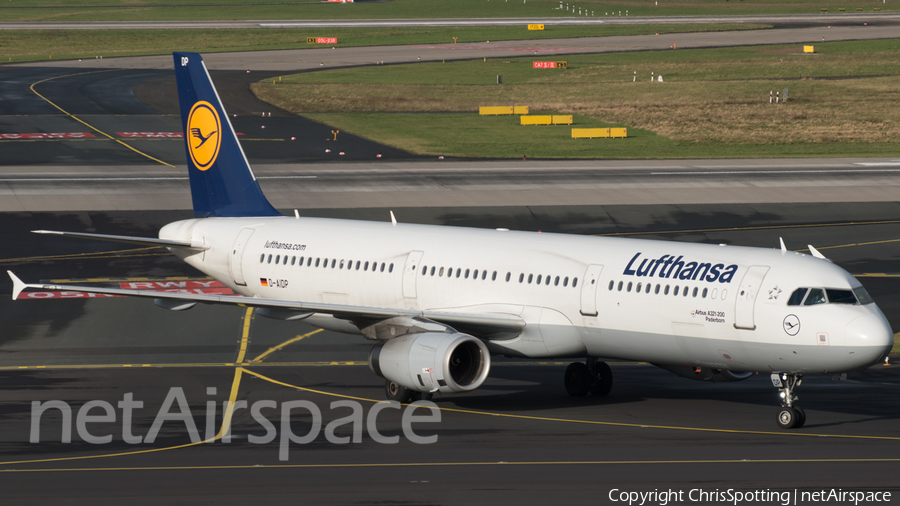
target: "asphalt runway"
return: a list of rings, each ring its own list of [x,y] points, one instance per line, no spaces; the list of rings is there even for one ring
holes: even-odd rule
[[[112,21],[90,22],[0,22],[0,30],[56,30],[156,29],[263,28],[319,28],[342,27],[384,27],[403,26],[407,27],[464,26],[521,26],[527,24],[543,24],[549,26],[582,26],[713,23],[760,23],[771,24],[777,27],[788,26],[809,26],[869,23],[898,20],[900,14],[888,12],[834,12],[829,14],[758,15],[676,16],[608,16],[582,17],[566,16],[521,18],[453,18],[387,19],[327,19],[305,20],[225,20],[203,21]]]
[[[284,73],[308,70],[366,65],[408,63],[420,61],[461,60],[488,58],[504,58],[535,55],[596,54],[615,52],[670,50],[674,43],[680,49],[782,44],[813,44],[823,41],[869,40],[897,38],[900,15],[870,21],[860,20],[855,24],[813,25],[803,23],[782,28],[759,30],[682,33],[677,34],[592,37],[514,41],[486,41],[482,43],[400,45],[394,46],[308,49],[306,44],[295,50],[209,53],[204,55],[204,60],[210,70],[259,71]],[[173,63],[170,55],[118,58],[106,58],[79,62],[74,60],[8,64],[3,67],[34,67],[47,66],[78,69],[89,68],[128,69],[170,69]]]
[[[482,161],[392,160],[387,156],[369,163],[318,162],[314,163],[255,165],[254,171],[265,194],[276,207],[288,210],[355,207],[385,207],[389,208],[501,206],[606,205],[658,203],[663,204],[870,202],[893,202],[897,199],[900,182],[900,158],[884,158],[736,160],[696,160]],[[0,166],[0,207],[0,212],[169,209],[185,209],[191,206],[186,168],[141,165],[75,166]]]
[[[569,399],[561,383],[566,360],[538,362],[497,358],[486,385],[471,394],[435,398],[442,411],[440,422],[414,426],[421,436],[438,435],[435,444],[416,445],[402,433],[400,412],[388,412],[376,421],[382,434],[401,436],[398,444],[381,444],[365,433],[360,443],[334,444],[322,434],[308,444],[290,443],[286,462],[279,459],[279,440],[257,445],[247,438],[265,435],[266,429],[246,410],[234,413],[231,442],[192,443],[183,421],[166,421],[154,443],[125,444],[120,409],[114,422],[91,422],[91,434],[114,436],[109,444],[89,444],[79,437],[74,417],[87,400],[102,400],[116,406],[128,392],[145,405],[134,411],[132,434],[147,436],[171,388],[181,388],[199,433],[219,431],[225,400],[310,401],[322,412],[323,426],[350,413],[330,405],[337,400],[358,400],[366,414],[383,395],[381,383],[365,365],[370,344],[363,338],[318,331],[304,324],[260,319],[240,308],[201,306],[186,312],[165,311],[142,299],[0,300],[0,375],[4,377],[0,422],[0,481],[5,499],[20,505],[67,501],[97,504],[220,503],[429,504],[538,503],[580,501],[610,504],[610,490],[692,490],[785,491],[839,488],[858,491],[898,491],[891,471],[897,467],[900,366],[876,366],[838,382],[829,377],[807,377],[798,392],[809,419],[803,430],[781,431],[774,422],[778,397],[764,374],[739,383],[711,384],[687,380],[645,364],[614,363],[615,386],[608,398]],[[900,203],[846,203],[832,204],[434,208],[410,209],[408,221],[459,226],[492,227],[776,247],[780,235],[793,250],[812,242],[837,263],[857,275],[895,326],[900,325],[900,291],[896,290],[897,259],[900,254]],[[149,235],[162,224],[191,215],[185,211],[2,214],[0,222],[6,240],[0,246],[0,262],[27,281],[79,279],[95,283],[179,283],[203,278],[164,251],[27,234],[29,228],[85,230],[116,234]],[[32,401],[62,400],[73,408],[72,443],[61,443],[62,416],[52,409],[40,419],[40,443],[29,443]],[[306,215],[385,220],[387,209],[307,210]],[[311,419],[297,410],[290,421],[295,435],[311,431]],[[263,414],[280,428],[278,410]],[[209,400],[217,401],[214,417],[206,416]],[[338,429],[337,436],[353,435],[350,424]],[[9,293],[9,281],[2,281],[0,292]]]

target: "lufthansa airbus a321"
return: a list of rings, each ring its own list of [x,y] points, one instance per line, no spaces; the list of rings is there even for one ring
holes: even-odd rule
[[[404,224],[283,216],[263,196],[200,55],[193,53],[173,53],[195,218],[164,225],[156,239],[69,232],[37,232],[165,247],[192,266],[230,287],[239,295],[225,296],[73,286],[25,284],[12,273],[15,300],[25,289],[77,291],[147,297],[168,310],[186,310],[200,302],[252,306],[259,316],[301,321],[320,328],[362,335],[374,342],[369,361],[372,371],[384,378],[387,398],[403,401],[477,389],[488,377],[492,355],[530,358],[585,357],[567,368],[563,381],[570,395],[606,395],[614,383],[610,369],[599,357],[648,362],[691,379],[736,382],[757,373],[769,373],[782,399],[777,421],[784,428],[801,427],[806,418],[793,393],[804,375],[838,374],[864,368],[883,360],[894,342],[889,323],[858,280],[811,249],[813,255],[773,249]]]

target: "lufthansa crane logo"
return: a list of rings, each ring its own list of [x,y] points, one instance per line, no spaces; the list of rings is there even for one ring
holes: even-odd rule
[[[800,328],[800,320],[796,315],[790,314],[785,317],[783,321],[783,326],[784,330],[788,335],[793,336],[798,335]]]
[[[195,166],[202,171],[209,169],[215,163],[221,144],[221,122],[218,114],[213,106],[205,101],[199,101],[193,105],[188,117],[186,133],[188,150]]]

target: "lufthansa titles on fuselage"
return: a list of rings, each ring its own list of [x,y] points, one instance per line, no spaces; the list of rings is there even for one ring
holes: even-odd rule
[[[687,280],[726,283],[731,283],[738,268],[737,264],[726,265],[721,263],[686,261],[681,254],[677,257],[666,254],[654,259],[648,258],[640,258],[643,252],[637,252],[625,268],[623,275],[642,277],[655,277],[667,279]]]

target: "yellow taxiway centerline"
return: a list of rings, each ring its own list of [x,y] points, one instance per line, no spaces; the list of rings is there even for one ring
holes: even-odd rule
[[[34,83],[30,86],[30,90],[49,104],[60,111],[67,116],[115,142],[123,146],[136,153],[161,164],[174,168],[175,166],[151,156],[108,134],[91,125],[70,113],[51,101],[35,90],[35,86],[41,83],[62,78],[95,73],[108,72],[112,70],[103,70],[99,71],[95,71],[79,73],[53,77],[41,80]]]

